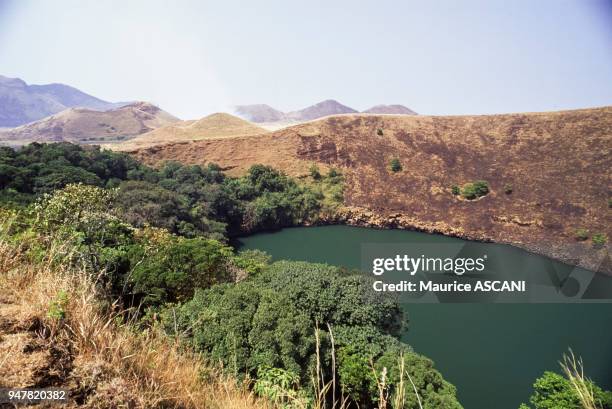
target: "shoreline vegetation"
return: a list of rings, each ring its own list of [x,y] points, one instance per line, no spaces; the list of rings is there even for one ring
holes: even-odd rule
[[[371,279],[343,268],[304,262],[272,261],[261,251],[236,252],[226,244],[234,235],[301,224],[321,214],[336,211],[342,204],[342,175],[332,168],[325,176],[313,168],[310,182],[301,184],[269,166],[254,165],[244,177],[229,178],[216,166],[184,166],[173,161],[158,169],[149,168],[126,155],[68,144],[32,144],[18,151],[0,147],[0,285],[8,290],[0,296],[0,350],[8,357],[0,366],[0,387],[68,387],[77,407],[108,408],[124,405],[141,408],[283,408],[344,409],[361,407],[461,409],[456,390],[434,367],[434,363],[398,339],[408,323],[396,299],[371,290]],[[567,408],[612,408],[612,396],[587,381],[577,381],[578,371],[566,371],[569,379],[546,374],[536,384],[532,405],[543,409],[548,401],[569,403]]]

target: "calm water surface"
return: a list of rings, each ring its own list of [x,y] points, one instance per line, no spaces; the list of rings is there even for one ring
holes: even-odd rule
[[[583,358],[588,375],[604,388],[612,390],[612,304],[403,304],[410,321],[409,329],[403,334],[402,339],[413,346],[416,351],[433,359],[445,378],[457,386],[459,398],[466,409],[517,409],[521,402],[527,402],[532,390],[530,385],[546,370],[559,371],[558,360],[570,348]],[[240,249],[261,249],[272,255],[275,260],[286,259],[325,263],[360,269],[363,243],[437,243],[442,244],[457,243],[460,239],[401,230],[381,230],[342,226],[317,227],[284,229],[278,232],[258,234],[240,239]],[[519,259],[522,266],[536,266],[551,262],[545,258],[509,246],[472,242],[469,246],[483,246],[482,250],[511,265]]]

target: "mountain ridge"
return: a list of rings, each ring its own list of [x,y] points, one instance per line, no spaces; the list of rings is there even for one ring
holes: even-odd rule
[[[32,142],[55,142],[66,141],[78,143],[94,143],[124,140],[180,120],[154,105],[146,102],[135,102],[118,108],[104,111],[99,111],[87,108],[76,107],[70,108],[36,121],[10,129],[0,131],[0,144],[15,145],[20,145]]]
[[[268,133],[265,129],[245,120],[227,113],[214,113],[197,120],[178,121],[141,134],[130,140],[118,144],[108,145],[108,148],[124,151],[172,143],[188,142],[190,141],[214,138],[228,138],[242,136],[248,136]]]
[[[16,127],[30,123],[58,113],[67,109],[79,107],[102,111],[121,107],[127,104],[123,102],[115,103],[105,101],[68,85],[58,83],[44,84],[28,84],[20,78],[12,78],[0,75],[0,127]]]
[[[328,99],[299,110],[284,112],[265,104],[238,105],[234,107],[234,113],[238,116],[251,122],[258,123],[276,123],[280,122],[293,123],[299,123],[319,119],[327,116],[343,114],[355,114],[360,112],[333,99]],[[396,104],[391,105],[376,105],[360,113],[388,114],[403,115],[416,115],[416,112],[402,105]]]

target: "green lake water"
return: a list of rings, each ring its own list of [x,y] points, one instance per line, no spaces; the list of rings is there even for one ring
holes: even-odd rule
[[[531,385],[546,370],[559,371],[558,361],[569,348],[583,358],[587,374],[601,386],[608,390],[612,389],[612,303],[532,304],[455,303],[437,304],[403,303],[409,322],[409,328],[402,336],[402,340],[411,345],[418,352],[431,358],[447,380],[457,386],[459,398],[466,409],[517,409],[521,402],[527,402],[532,390]],[[523,268],[538,269],[551,264],[549,259],[509,246],[487,243],[465,242],[455,238],[401,230],[381,230],[342,226],[292,228],[240,238],[239,249],[261,249],[272,255],[274,259],[301,260],[362,269],[362,245],[371,243],[412,246],[437,244],[442,248],[463,243],[468,243],[472,252],[484,252],[493,255],[501,269]],[[572,269],[560,263],[553,264],[561,272]],[[601,278],[603,285],[609,285],[612,278]]]

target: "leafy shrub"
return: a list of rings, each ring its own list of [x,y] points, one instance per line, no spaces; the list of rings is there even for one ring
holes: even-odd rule
[[[256,394],[269,400],[276,405],[284,409],[301,408],[308,407],[309,400],[303,390],[300,390],[300,380],[298,375],[280,368],[260,367],[257,372],[257,379],[254,385],[253,390]]]
[[[222,241],[226,232],[226,224],[209,218],[210,213],[206,207],[196,205],[192,207],[184,197],[157,185],[142,181],[129,181],[121,184],[117,197],[116,204],[118,212],[124,220],[137,227],[143,227],[147,225],[164,228],[173,233],[189,237],[202,235]]]
[[[271,256],[265,252],[257,249],[241,250],[233,259],[234,264],[239,268],[244,270],[248,276],[253,276],[261,273],[269,264],[271,260]]]
[[[581,228],[576,230],[574,236],[576,240],[580,241],[584,241],[588,239],[589,237],[589,232],[587,229]]]
[[[60,290],[50,303],[49,308],[47,313],[47,317],[54,320],[61,320],[65,319],[66,315],[66,309],[68,305],[69,300],[68,295],[64,290]]]
[[[484,196],[489,193],[489,187],[487,182],[483,180],[479,180],[474,182],[465,184],[462,189],[461,192],[462,197],[469,200],[473,200],[478,198]]]
[[[189,300],[197,288],[207,288],[215,284],[232,280],[230,259],[233,255],[232,249],[216,241],[199,237],[191,239],[170,236],[157,247],[147,248],[141,245],[132,246],[128,253],[132,270],[127,278],[132,293],[146,306],[160,305],[169,302],[177,302]]]
[[[309,170],[310,176],[315,180],[320,180],[322,176],[317,165],[316,164],[312,164]]]
[[[390,162],[389,167],[392,172],[398,172],[402,170],[402,166],[398,158],[393,158]]]
[[[342,204],[344,200],[344,194],[343,187],[338,185],[333,186],[335,187],[330,188],[331,196],[332,201]]]
[[[240,200],[251,199],[243,206],[242,231],[248,231],[265,230],[294,225],[310,218],[317,214],[321,206],[320,197],[311,190],[299,186],[285,175],[269,167],[261,165],[253,165],[246,176],[235,181],[233,188],[236,192],[235,197]]]
[[[337,169],[332,167],[332,168],[329,169],[327,176],[328,179],[333,180],[334,180],[342,175],[341,174]],[[334,182],[335,184],[335,181]]]
[[[605,245],[607,241],[607,237],[606,234],[602,233],[597,233],[592,235],[592,242],[594,246],[601,246]]]
[[[457,185],[453,185],[452,184],[451,189],[452,194],[456,196],[460,194],[461,192],[460,187]]]
[[[118,251],[132,241],[133,228],[119,219],[112,211],[112,207],[117,191],[79,184],[72,184],[51,194],[46,194],[37,201],[33,208],[34,218],[34,229],[38,232],[47,235],[57,242],[73,242],[76,251],[73,256],[78,258],[93,272],[105,271],[109,273],[115,269],[114,265],[117,261]],[[108,280],[112,281],[113,277],[108,276]]]
[[[218,285],[203,291],[197,291],[193,299],[176,310],[177,331],[190,333],[190,341],[194,347],[236,374],[249,374],[256,377],[261,368],[277,368],[297,376],[300,384],[310,390],[312,374],[316,366],[315,328],[319,325],[321,337],[321,367],[324,379],[331,380],[331,340],[328,328],[332,328],[339,359],[338,366],[339,381],[363,407],[372,407],[376,398],[372,393],[371,369],[363,363],[372,361],[376,365],[396,366],[398,354],[403,351],[414,363],[411,370],[420,383],[424,398],[447,403],[434,407],[447,408],[459,408],[452,385],[445,382],[437,371],[415,354],[411,353],[410,347],[397,340],[403,324],[402,310],[395,300],[383,294],[373,291],[369,277],[343,273],[340,269],[320,264],[281,261],[273,264],[260,274],[234,285]],[[174,313],[167,311],[162,317],[168,331],[175,331]],[[265,387],[273,387],[267,381]]]
[[[541,378],[537,379],[533,386],[534,392],[530,398],[530,402],[534,409],[552,409],[556,408],[573,409],[583,409],[584,407],[575,389],[570,381],[564,377],[554,372],[546,371]],[[596,385],[589,381],[589,385],[598,408],[603,409],[612,409],[612,393],[603,391]],[[529,409],[529,406],[524,404],[520,407]]]
[[[377,135],[379,136],[383,136],[383,130],[382,128],[378,128],[377,131]]]
[[[504,193],[510,195],[508,194],[512,194],[513,190],[513,186],[510,184],[505,184],[504,187]]]

